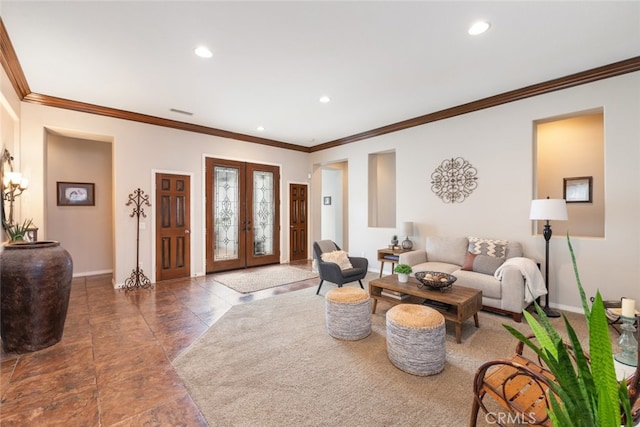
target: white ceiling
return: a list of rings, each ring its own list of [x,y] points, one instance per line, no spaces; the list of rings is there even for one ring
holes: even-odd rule
[[[640,55],[640,2],[595,1],[541,2],[331,1],[201,1],[197,2],[175,1],[0,1],[0,12],[32,93],[36,93],[215,128],[305,146],[313,146],[461,104]],[[478,19],[491,21],[489,32],[477,37],[468,36],[467,28]],[[203,43],[213,51],[212,59],[197,58],[192,50]],[[333,100],[325,105],[317,101],[322,94]],[[192,112],[192,116],[170,112],[171,108]]]

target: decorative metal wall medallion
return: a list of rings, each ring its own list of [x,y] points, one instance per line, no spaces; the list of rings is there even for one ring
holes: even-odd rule
[[[431,188],[434,193],[446,203],[460,203],[474,191],[477,187],[477,170],[466,160],[460,157],[444,160],[435,170],[431,175]]]

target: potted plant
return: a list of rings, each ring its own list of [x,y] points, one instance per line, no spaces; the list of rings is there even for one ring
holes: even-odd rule
[[[590,310],[580,279],[576,261],[568,233],[567,239],[579,292],[581,298],[589,333],[589,361],[585,356],[580,342],[567,318],[563,315],[564,321],[569,337],[569,343],[565,342],[551,324],[543,311],[536,302],[535,306],[539,321],[524,309],[523,314],[536,338],[538,345],[527,338],[523,333],[508,325],[503,325],[509,332],[536,352],[556,378],[554,390],[558,397],[551,393],[551,406],[548,411],[551,422],[555,427],[572,426],[631,426],[633,422],[631,408],[638,396],[638,376],[640,372],[637,368],[628,390],[626,380],[618,382],[615,371],[613,354],[604,304],[599,291]]]
[[[394,267],[394,272],[398,274],[398,278],[399,282],[404,283],[408,281],[409,274],[412,273],[412,269],[410,265],[406,264],[399,264]]]
[[[27,219],[21,224],[18,223],[14,224],[10,224],[4,223],[4,228],[6,232],[9,237],[9,241],[10,243],[14,242],[25,241],[25,236],[29,228],[32,224],[32,219]]]

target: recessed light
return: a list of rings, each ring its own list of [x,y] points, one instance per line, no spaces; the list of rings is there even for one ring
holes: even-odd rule
[[[197,56],[204,58],[210,58],[214,55],[212,53],[207,47],[203,46],[198,46],[194,51]]]
[[[487,31],[490,27],[490,23],[489,23],[485,21],[480,21],[476,22],[469,28],[468,33],[471,35],[478,35],[483,33]]]
[[[322,96],[319,98],[319,102],[324,103],[328,103],[332,100],[331,99],[330,97],[325,95],[326,96]]]
[[[262,132],[266,129],[262,126],[258,126],[257,129],[257,131]]]

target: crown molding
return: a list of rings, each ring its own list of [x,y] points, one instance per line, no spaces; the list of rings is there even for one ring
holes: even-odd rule
[[[20,100],[22,100],[27,94],[31,92],[16,54],[2,19],[0,17],[0,62],[12,85]]]
[[[640,71],[640,56],[625,60],[540,83],[471,102],[388,125],[328,142],[311,147],[310,151],[315,152],[398,131],[473,112],[536,96],[625,74]]]

